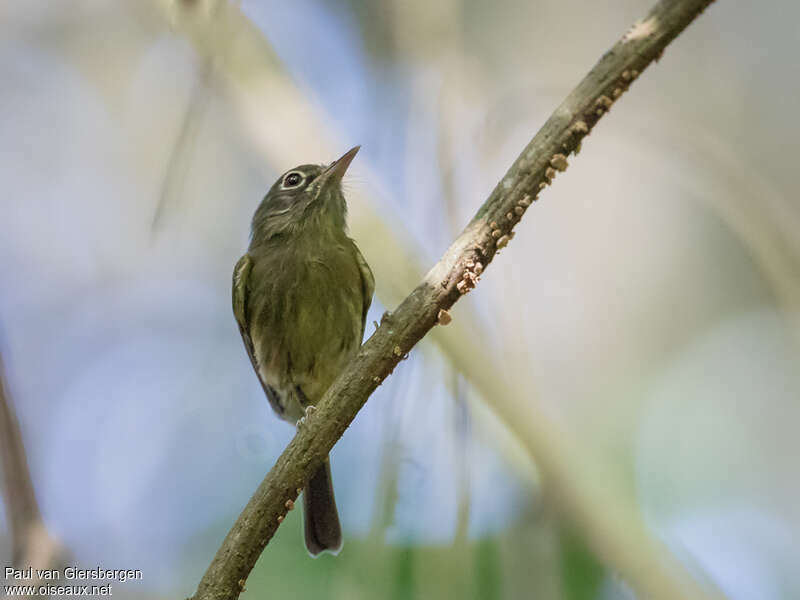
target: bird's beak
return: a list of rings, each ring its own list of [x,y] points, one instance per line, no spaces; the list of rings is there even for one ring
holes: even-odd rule
[[[361,146],[355,146],[327,167],[319,177],[321,185],[320,187],[327,187],[341,181],[350,164],[359,150]]]

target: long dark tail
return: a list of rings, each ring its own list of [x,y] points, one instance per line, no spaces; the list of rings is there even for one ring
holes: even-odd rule
[[[334,496],[329,459],[326,458],[325,462],[312,477],[304,491],[304,532],[306,548],[313,557],[326,550],[336,554],[342,547],[342,534]]]

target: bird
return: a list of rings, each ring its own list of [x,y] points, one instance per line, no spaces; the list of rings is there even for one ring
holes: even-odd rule
[[[298,427],[361,345],[375,284],[373,273],[353,239],[349,238],[346,224],[347,208],[341,180],[361,146],[356,146],[328,165],[304,164],[291,169],[280,176],[261,201],[252,218],[250,242],[247,252],[237,261],[233,273],[233,311],[248,355],[271,407],[280,418]],[[327,456],[322,465],[312,476],[303,492],[304,537],[307,550],[313,558],[326,551],[337,555],[342,546],[342,536],[331,476],[330,460]]]

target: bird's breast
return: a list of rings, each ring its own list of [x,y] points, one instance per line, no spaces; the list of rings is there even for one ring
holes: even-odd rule
[[[338,245],[315,245],[276,248],[255,256],[248,302],[249,321],[256,359],[263,379],[278,390],[300,386],[311,402],[316,402],[360,344],[362,327],[362,295],[359,269],[354,256]]]

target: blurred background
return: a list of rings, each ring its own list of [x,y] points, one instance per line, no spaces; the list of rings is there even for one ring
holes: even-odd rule
[[[648,1],[510,0],[298,0],[294,2],[194,0],[33,0],[0,3],[0,351],[44,521],[78,566],[142,569],[143,580],[115,585],[115,596],[152,599],[190,596],[232,522],[294,432],[271,413],[244,351],[230,306],[231,268],[247,247],[251,215],[276,176],[299,163],[331,161],[356,143],[363,145],[346,181],[352,234],[374,271],[378,287],[369,322],[400,302],[460,231],[534,133],[606,49],[652,6]],[[718,1],[672,44],[595,129],[568,170],[543,194],[477,288],[453,309],[453,324],[433,331],[373,396],[332,452],[333,477],[346,540],[340,556],[310,560],[302,546],[300,510],[291,512],[252,573],[243,597],[617,599],[659,586],[655,563],[676,579],[692,578],[724,598],[770,600],[800,597],[800,368],[800,185],[797,180],[800,4],[782,0],[766,4]],[[8,518],[0,515],[0,560],[12,561]]]

